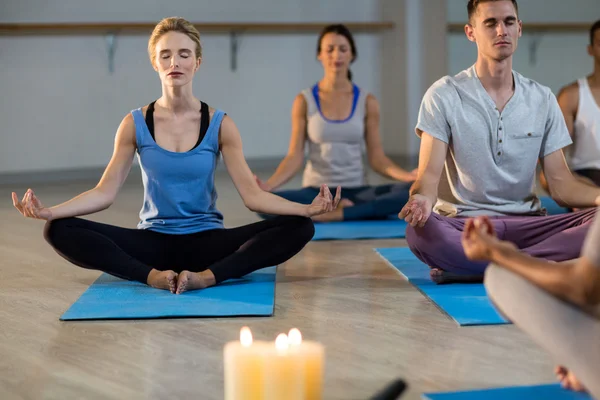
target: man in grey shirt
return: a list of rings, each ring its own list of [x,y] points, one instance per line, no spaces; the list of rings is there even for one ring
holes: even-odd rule
[[[424,97],[421,107],[416,132],[421,138],[421,145],[418,177],[411,190],[411,197],[398,216],[410,224],[406,233],[408,245],[416,256],[431,267],[431,278],[438,283],[469,281],[482,281],[486,263],[467,259],[461,246],[460,239],[467,217],[482,215],[491,216],[492,223],[500,238],[512,242],[528,254],[556,261],[578,258],[594,209],[564,215],[548,216],[534,193],[536,164],[540,160],[549,185],[551,195],[559,204],[575,208],[592,207],[600,191],[575,179],[569,171],[561,149],[572,143],[564,119],[555,97],[549,89],[512,70],[512,58],[522,31],[516,0],[470,0],[467,5],[469,22],[465,27],[467,38],[477,44],[478,56],[475,65],[453,77],[446,76],[433,84]]]

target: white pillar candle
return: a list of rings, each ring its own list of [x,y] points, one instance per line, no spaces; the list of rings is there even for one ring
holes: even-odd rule
[[[298,354],[302,361],[304,372],[304,400],[321,400],[323,391],[324,361],[324,355],[325,351],[323,345],[317,342],[303,340],[301,333],[298,329],[294,328],[289,333],[290,352]]]
[[[225,400],[263,400],[264,396],[263,388],[264,374],[264,359],[267,348],[270,347],[266,342],[254,342],[249,328],[245,327],[240,330],[240,341],[233,341],[226,344],[224,350],[224,360]]]
[[[275,341],[275,346],[272,346],[268,354],[265,362],[264,377],[265,381],[264,390],[264,400],[304,400],[304,369],[303,358],[296,352],[290,351],[288,340],[286,334],[280,334]]]

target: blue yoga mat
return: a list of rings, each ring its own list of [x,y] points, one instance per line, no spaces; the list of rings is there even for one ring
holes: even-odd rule
[[[438,307],[461,326],[508,324],[508,323],[496,310],[487,296],[484,285],[475,283],[469,284],[447,284],[439,285],[432,282],[429,276],[429,267],[416,258],[409,248],[377,248],[377,252],[403,275],[426,296],[432,300]]]
[[[437,393],[423,394],[422,399],[427,400],[503,400],[507,399],[514,400],[592,400],[591,396],[584,393],[580,393],[564,389],[558,384],[550,384],[548,385],[528,386],[500,388],[459,392]]]
[[[388,219],[382,220],[351,221],[322,223],[315,223],[315,234],[312,241],[326,240],[348,240],[371,239],[404,238],[407,224],[404,220],[399,220],[396,214]]]
[[[547,209],[547,214],[550,215],[555,215],[568,213],[569,211],[568,209],[563,207],[559,205],[550,197],[546,196],[541,196],[540,199],[542,206],[543,207]]]
[[[177,295],[165,290],[155,289],[141,283],[123,280],[107,274],[101,275],[59,319],[64,320],[136,319],[189,317],[272,316],[274,307],[276,267],[269,267],[252,273],[240,279],[226,281],[210,288],[192,291]]]

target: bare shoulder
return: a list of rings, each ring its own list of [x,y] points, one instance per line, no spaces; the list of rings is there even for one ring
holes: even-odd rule
[[[303,94],[302,93],[298,93],[294,99],[292,107],[292,113],[297,115],[300,114],[306,114],[307,110],[307,103],[305,98]]]
[[[367,112],[368,114],[372,112],[377,113],[379,112],[379,103],[376,97],[376,96],[371,93],[369,93],[366,98],[366,106]]]
[[[241,147],[241,137],[238,129],[232,118],[225,114],[222,119],[221,123],[219,127],[219,146],[222,151],[224,146],[231,147]]]
[[[118,143],[123,144],[136,144],[136,131],[135,122],[132,113],[127,113],[123,118],[118,128],[115,139]]]
[[[229,115],[225,114],[222,119],[221,125],[221,129],[229,130],[233,129],[237,129],[237,128],[233,120]],[[211,117],[212,119],[212,115],[211,113]]]
[[[570,105],[576,107],[578,103],[579,97],[579,85],[577,81],[575,81],[561,88],[557,96],[558,100],[561,104]]]

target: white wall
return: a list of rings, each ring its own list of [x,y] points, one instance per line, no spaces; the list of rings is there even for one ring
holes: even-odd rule
[[[230,0],[213,1],[175,0],[84,1],[76,0],[20,0],[0,2],[0,22],[99,22],[156,21],[166,16],[179,15],[193,21],[315,22],[395,20],[399,26],[393,33],[357,35],[359,57],[353,68],[356,83],[377,95],[382,103],[382,134],[387,154],[416,155],[418,144],[412,134],[416,114],[415,109],[428,85],[439,76],[460,71],[475,62],[476,48],[461,34],[453,34],[440,41],[445,22],[461,23],[466,20],[466,0],[445,0],[446,8],[430,0],[422,0],[419,6],[412,0]],[[100,36],[64,37],[0,37],[0,174],[83,168],[104,166],[110,157],[114,133],[120,121],[128,111],[160,96],[159,82],[149,63],[146,52],[147,35],[118,37],[114,74],[108,74],[105,37]],[[212,105],[224,109],[234,118],[242,133],[247,159],[283,157],[287,148],[290,128],[290,108],[294,95],[321,77],[321,68],[314,58],[316,34],[248,35],[241,36],[237,72],[230,71],[229,36],[206,34],[203,38],[204,64],[195,82],[195,94]],[[563,85],[590,72],[592,65],[585,49],[588,39],[586,33],[566,35],[546,34],[541,37],[536,63],[531,65],[528,48],[532,38],[526,29],[514,62],[515,69],[557,91]],[[526,22],[590,22],[600,17],[600,0],[520,0],[521,18]],[[416,67],[419,72],[419,84],[409,75]],[[420,42],[420,50],[410,45],[416,36]]]
[[[527,32],[527,23],[553,23],[557,22],[586,23],[590,25],[596,20],[600,19],[600,0],[520,0],[519,5],[520,17],[524,25],[524,34],[520,40],[518,49],[514,59],[513,68],[520,73],[549,87],[557,94],[561,87],[580,77],[587,75],[593,70],[593,60],[588,56],[586,48],[589,42],[589,36],[588,32],[563,34],[557,33],[532,34]],[[448,69],[450,74],[455,74],[472,65],[475,61],[477,53],[475,44],[468,41],[463,33],[448,35],[449,56]],[[467,0],[448,0],[448,23],[464,23],[467,19],[466,6]],[[537,39],[539,42],[535,59],[531,59],[530,47]]]
[[[104,166],[110,157],[115,130],[126,113],[160,96],[159,81],[149,63],[146,51],[147,35],[117,37],[114,74],[108,73],[105,37],[99,36],[0,37],[0,173],[29,172]],[[323,74],[315,58],[317,33],[301,35],[243,35],[240,39],[237,72],[230,71],[229,35],[203,35],[204,61],[193,87],[197,97],[227,111],[241,129],[247,158],[279,157],[284,155],[288,144],[290,128],[290,109],[294,96],[302,89],[316,82]],[[230,0],[210,1],[179,0],[161,1],[20,0],[11,2],[0,1],[0,22],[100,22],[157,21],[166,16],[178,15],[195,22],[209,21],[280,22],[374,21],[379,19],[379,0]],[[380,96],[380,40],[378,35],[356,34],[359,57],[352,68],[356,83]]]
[[[415,133],[415,129],[421,100],[428,87],[442,76],[447,74],[446,62],[447,54],[446,27],[446,0],[382,0],[382,19],[392,20],[397,28],[382,35],[382,66],[381,80],[382,100],[381,115],[384,134],[383,143],[387,153],[402,156],[406,167],[415,167],[420,143]]]

